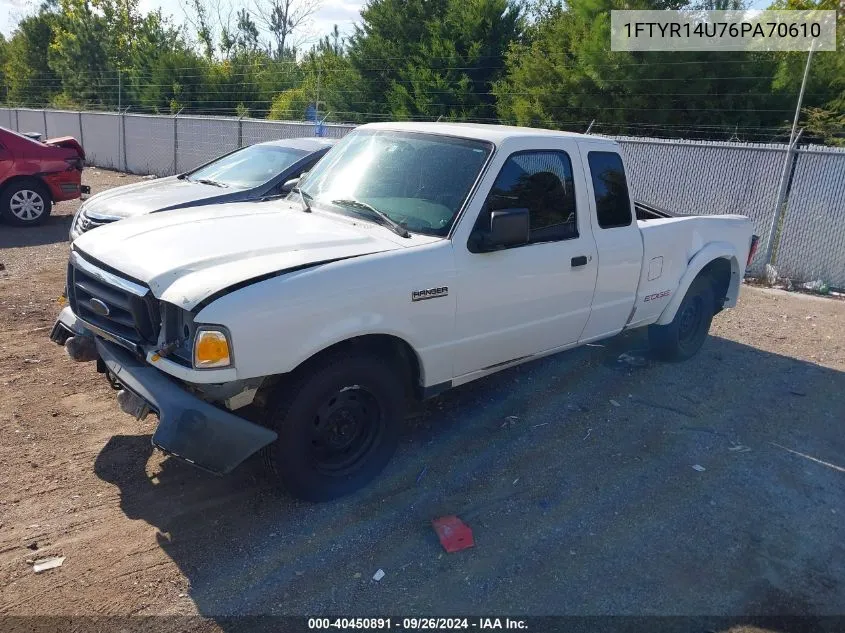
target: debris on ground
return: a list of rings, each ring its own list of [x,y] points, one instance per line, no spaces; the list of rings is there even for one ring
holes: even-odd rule
[[[453,553],[475,546],[471,529],[456,516],[450,515],[433,520],[432,525],[439,538],[441,544],[447,553]]]
[[[695,418],[698,416],[694,413],[674,406],[653,402],[639,397],[633,397],[632,401],[646,406],[669,411],[691,418]]]
[[[503,423],[500,428],[511,427],[520,420],[518,416],[511,415],[506,417]]]
[[[362,574],[360,572],[356,572],[353,577],[354,578],[356,579],[361,578]]]
[[[734,444],[733,446],[729,447],[729,451],[738,453],[743,452],[749,452],[752,450],[750,447],[740,444]]]
[[[778,279],[778,273],[776,268],[770,264],[767,264],[765,268],[765,273],[766,281],[768,285],[773,286],[777,283]]]
[[[830,293],[830,288],[828,284],[821,279],[809,282],[800,285],[802,289],[818,293],[819,294],[826,295]]]
[[[625,352],[625,353],[620,354],[616,361],[619,363],[624,363],[630,366],[635,367],[641,367],[646,366],[647,362],[644,356],[636,355]]]
[[[385,576],[385,573],[383,569],[378,569],[376,573],[374,574],[373,579],[374,581],[378,582],[382,580]]]
[[[621,404],[617,401],[613,399],[610,399],[610,404],[611,404],[615,407],[621,407]]]
[[[34,561],[33,568],[34,573],[41,573],[41,572],[56,568],[61,567],[65,559],[65,556],[54,556]]]
[[[807,395],[806,392],[798,390],[792,389],[789,393],[796,396],[802,396],[802,397]]]
[[[157,176],[153,174],[151,174],[142,177],[142,180],[152,180],[157,178]]]
[[[0,264],[0,271],[4,271],[5,269],[5,264],[1,263]]]
[[[706,468],[698,464],[695,464],[691,467],[695,470],[699,472],[703,472],[707,469]]]
[[[592,428],[588,428],[586,434],[582,440],[583,441],[584,441],[590,436],[593,429]]]
[[[427,466],[425,466],[421,471],[417,477],[416,482],[418,485],[426,473],[427,471]]]
[[[41,360],[37,359],[28,358],[24,358],[24,363],[31,364],[37,364],[41,362]]]

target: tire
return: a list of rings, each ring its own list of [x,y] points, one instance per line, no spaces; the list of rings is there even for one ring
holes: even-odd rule
[[[5,188],[0,198],[0,215],[11,224],[21,226],[34,226],[43,223],[50,215],[52,208],[52,203],[46,188],[39,182],[32,180],[13,182]]]
[[[325,501],[345,495],[366,485],[382,471],[397,448],[405,406],[405,385],[393,364],[374,355],[345,353],[327,356],[302,370],[301,375],[279,393],[269,408],[266,424],[278,432],[279,438],[265,450],[265,462],[270,473],[283,488],[296,497],[309,501]]]
[[[694,280],[683,299],[672,322],[663,326],[655,325],[649,326],[648,332],[650,345],[656,356],[662,360],[677,362],[689,359],[699,351],[707,336],[715,311],[715,301],[712,282],[708,276],[699,276]]]

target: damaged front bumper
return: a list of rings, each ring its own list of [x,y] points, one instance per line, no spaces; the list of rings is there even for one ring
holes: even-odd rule
[[[152,438],[153,445],[166,452],[216,474],[227,474],[253,454],[275,440],[278,436],[275,432],[218,408],[190,393],[164,374],[122,348],[97,337],[95,341],[97,351],[107,370],[124,388],[144,401],[159,416],[159,424]]]
[[[77,317],[69,306],[65,306],[61,311],[52,329],[50,336],[51,340],[60,345],[64,345],[67,339],[74,336],[79,336],[90,335],[91,333]]]

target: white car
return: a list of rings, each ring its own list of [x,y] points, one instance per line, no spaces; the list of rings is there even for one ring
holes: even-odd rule
[[[272,471],[290,492],[305,499],[329,499],[364,485],[387,464],[397,445],[407,398],[425,398],[514,365],[645,326],[657,355],[668,360],[690,359],[701,347],[715,313],[736,303],[743,274],[757,244],[750,221],[742,216],[677,216],[631,201],[623,158],[614,140],[528,128],[442,123],[386,123],[361,126],[338,143],[285,200],[222,205],[129,219],[81,236],[73,244],[67,286],[69,302],[51,334],[76,360],[94,360],[122,391],[118,397],[123,409],[141,417],[153,410],[160,420],[152,442],[161,449],[214,472],[225,473],[262,448]]]
[[[82,204],[73,219],[69,235],[71,242],[85,232],[125,218],[192,207],[261,199],[286,195],[290,189],[290,183],[312,168],[334,143],[334,139],[316,138],[294,138],[259,143],[229,152],[188,172],[164,178],[143,181],[107,190],[90,197]]]

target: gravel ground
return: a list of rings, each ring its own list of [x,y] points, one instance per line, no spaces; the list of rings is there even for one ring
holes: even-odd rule
[[[92,365],[73,364],[48,338],[63,285],[71,204],[62,203],[46,226],[36,229],[0,228],[0,433],[0,614],[126,615],[147,614],[452,615],[458,613],[701,615],[845,613],[845,439],[845,302],[744,286],[738,308],[718,315],[702,353],[686,363],[633,366],[616,361],[620,353],[644,349],[643,335],[634,333],[500,373],[432,400],[407,425],[401,448],[386,472],[366,489],[332,504],[299,503],[274,490],[256,463],[248,462],[229,477],[215,478],[151,450],[154,416],[141,423],[118,411],[113,392]],[[476,547],[456,554],[444,554],[430,526],[431,518],[456,513],[473,528]],[[136,180],[103,170],[86,170],[84,179],[95,191]],[[48,555],[66,556],[62,568],[34,575],[30,561]],[[380,583],[370,579],[379,568],[386,573]]]

